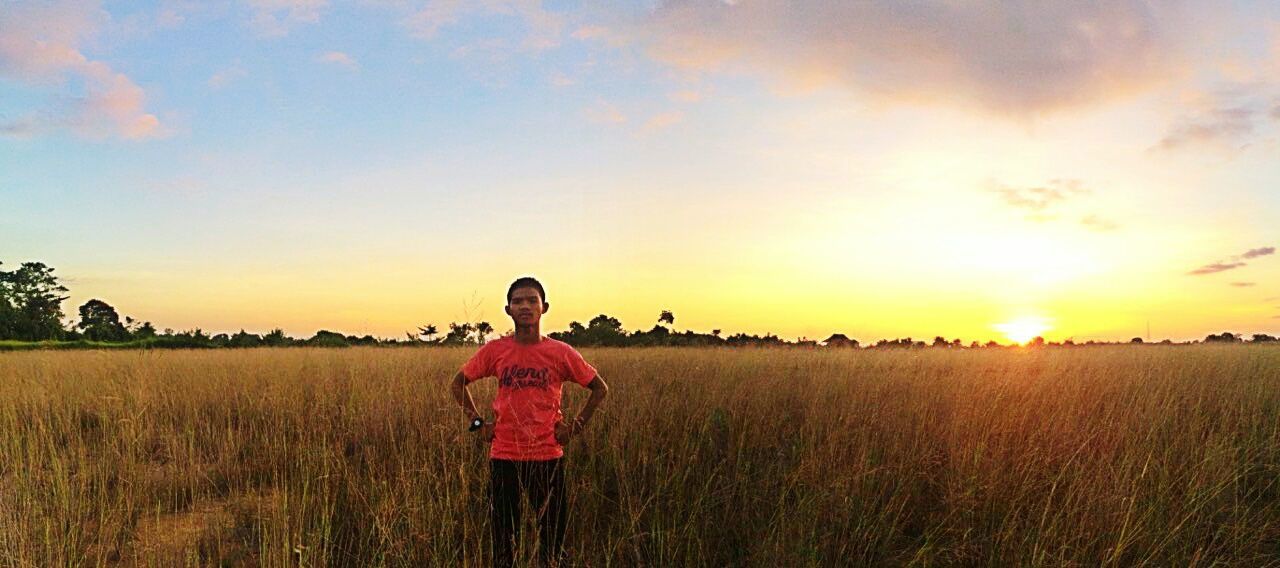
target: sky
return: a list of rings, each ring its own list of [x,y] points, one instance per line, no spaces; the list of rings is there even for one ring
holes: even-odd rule
[[[776,0],[547,2],[532,0],[273,0],[125,2],[0,0],[0,259],[8,269],[28,260],[52,265],[71,290],[66,313],[93,297],[160,328],[263,332],[278,327],[304,338],[321,329],[396,338],[427,323],[488,320],[501,332],[512,327],[502,310],[507,284],[520,275],[538,276],[548,289],[544,333],[606,312],[629,330],[653,327],[662,309],[675,313],[675,328],[822,339],[837,331],[864,342],[899,337],[1004,341],[1038,333],[1050,340],[1194,339],[1216,332],[1277,333],[1280,321],[1280,6],[1265,2]]]

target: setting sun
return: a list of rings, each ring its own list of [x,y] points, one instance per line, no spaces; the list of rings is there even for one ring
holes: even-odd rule
[[[1020,344],[1024,344],[1036,337],[1041,335],[1051,327],[1041,318],[1029,317],[1025,317],[994,325],[993,327],[1002,333],[1010,340]]]

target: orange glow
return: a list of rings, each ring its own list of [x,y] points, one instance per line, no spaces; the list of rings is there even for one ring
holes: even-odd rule
[[[1019,344],[1025,344],[1029,341],[1038,336],[1042,336],[1050,327],[1043,319],[1034,317],[1025,317],[997,324],[992,327],[1004,334],[1008,339]]]

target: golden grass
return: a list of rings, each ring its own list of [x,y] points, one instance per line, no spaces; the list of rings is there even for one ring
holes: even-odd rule
[[[1147,347],[1053,350],[847,351],[683,349],[594,349],[583,352],[612,386],[610,397],[587,433],[567,449],[572,521],[567,542],[578,564],[590,566],[761,565],[904,565],[1151,566],[1280,565],[1280,349],[1261,346]],[[0,354],[0,566],[346,565],[484,565],[487,561],[487,449],[474,444],[445,386],[469,350],[369,348],[98,352],[27,352]],[[580,407],[587,391],[566,387],[569,413]],[[493,380],[472,388],[483,407],[492,399]]]

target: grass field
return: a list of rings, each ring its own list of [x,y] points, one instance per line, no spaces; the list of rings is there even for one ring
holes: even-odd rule
[[[1149,346],[1033,350],[921,350],[885,351],[672,349],[584,350],[613,388],[591,428],[567,448],[571,512],[568,544],[583,566],[815,565],[1280,566],[1280,349],[1261,346]],[[487,449],[473,442],[445,385],[469,350],[352,348],[191,351],[21,352],[0,354],[0,566],[196,565],[484,565],[487,561]],[[569,415],[586,399],[586,390],[566,387]],[[486,410],[494,389],[490,379],[472,388]]]

